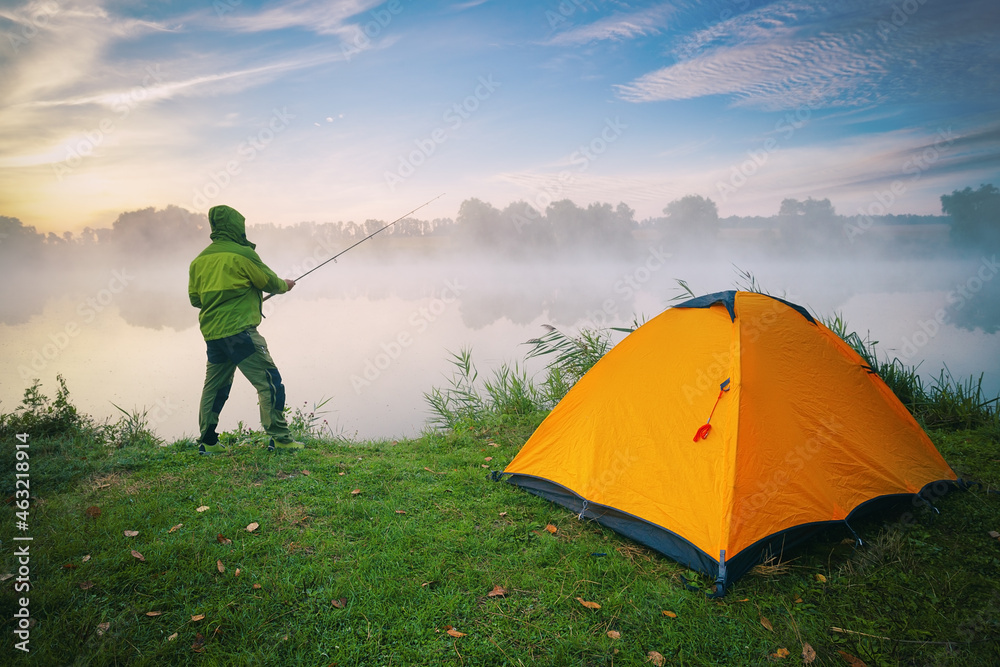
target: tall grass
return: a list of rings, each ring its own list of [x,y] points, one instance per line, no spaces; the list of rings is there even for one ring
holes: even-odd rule
[[[532,347],[525,358],[549,357],[548,370],[556,370],[564,382],[570,387],[574,384],[610,350],[613,345],[609,331],[605,329],[582,329],[577,336],[570,336],[550,325],[543,325],[547,332],[543,336],[527,341]]]
[[[123,414],[116,423],[106,423],[103,427],[103,436],[107,444],[117,448],[143,446],[159,446],[164,442],[151,430],[148,417],[148,408],[135,408],[130,412],[112,402],[113,406]]]
[[[925,427],[963,429],[1000,426],[997,408],[1000,397],[987,399],[982,386],[983,376],[957,379],[945,365],[938,376],[928,383],[919,372],[919,365],[908,364],[896,357],[881,354],[877,347],[879,341],[873,341],[867,333],[864,337],[849,328],[841,314],[836,313],[822,322],[860,355],[868,367],[881,378],[917,420]]]
[[[538,389],[526,372],[519,364],[504,363],[494,370],[490,378],[479,383],[479,374],[472,359],[471,349],[463,348],[457,353],[451,353],[451,362],[455,369],[448,381],[448,386],[433,388],[423,395],[431,410],[430,424],[440,427],[454,429],[460,426],[509,421],[547,410],[551,408],[545,392]]]
[[[293,411],[289,407],[285,407],[285,415],[292,435],[298,440],[319,439],[325,438],[334,439],[343,439],[343,434],[336,434],[324,415],[328,414],[329,410],[322,410],[332,399],[326,398],[317,403],[315,401],[310,409],[307,402]]]

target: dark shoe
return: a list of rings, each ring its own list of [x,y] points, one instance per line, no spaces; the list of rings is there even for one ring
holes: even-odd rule
[[[306,446],[301,442],[292,440],[287,442],[276,441],[271,437],[267,449],[272,452],[276,450],[288,451],[302,449]]]
[[[199,443],[199,453],[203,455],[206,454],[216,454],[225,453],[228,449],[223,445],[219,444],[211,445],[207,445],[204,443]]]

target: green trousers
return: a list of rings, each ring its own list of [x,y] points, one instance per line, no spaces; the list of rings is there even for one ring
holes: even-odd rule
[[[285,390],[279,373],[267,349],[266,341],[253,327],[238,334],[217,340],[207,341],[207,372],[199,410],[200,441],[208,445],[215,445],[218,441],[216,430],[220,414],[229,396],[237,367],[258,392],[261,423],[266,433],[279,442],[287,442],[293,440],[284,416],[285,400]]]

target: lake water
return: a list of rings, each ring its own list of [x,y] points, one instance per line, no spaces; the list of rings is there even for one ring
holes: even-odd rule
[[[527,340],[545,333],[541,325],[552,324],[571,334],[586,325],[628,326],[635,316],[650,318],[672,304],[682,278],[699,294],[734,288],[738,277],[729,258],[670,258],[652,247],[647,255],[619,262],[569,261],[531,264],[480,259],[457,262],[421,260],[376,263],[341,261],[305,278],[292,293],[268,301],[268,316],[259,328],[283,376],[290,407],[306,407],[328,398],[325,417],[333,431],[357,439],[415,436],[424,430],[428,413],[423,393],[443,384],[452,370],[448,354],[470,346],[482,379],[501,362],[523,361]],[[205,354],[195,311],[186,301],[186,265],[170,269],[95,267],[79,278],[66,278],[70,287],[24,314],[8,299],[0,331],[0,410],[12,411],[33,376],[41,379],[46,394],[55,395],[57,373],[65,377],[75,406],[100,419],[119,416],[114,403],[126,409],[146,408],[155,430],[167,440],[197,434],[197,407],[204,375]],[[765,289],[801,305],[822,318],[839,311],[852,327],[878,341],[883,351],[920,365],[926,377],[936,376],[944,364],[958,378],[982,374],[990,398],[1000,393],[1000,336],[962,322],[974,310],[996,325],[995,296],[1000,280],[988,258],[966,258],[863,261],[744,259],[737,265],[752,272]],[[233,429],[240,420],[259,429],[256,395],[239,373],[219,430]],[[538,374],[542,365],[535,359],[525,367]]]

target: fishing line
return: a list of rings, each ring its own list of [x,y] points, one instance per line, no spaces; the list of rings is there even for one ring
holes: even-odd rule
[[[328,263],[335,260],[355,247],[368,240],[388,228],[404,219],[443,196],[446,193],[442,193],[412,210],[353,244],[344,250],[329,258],[310,270],[298,277],[294,279],[296,283],[303,278]],[[264,297],[262,301],[265,301],[279,293],[272,293]]]

